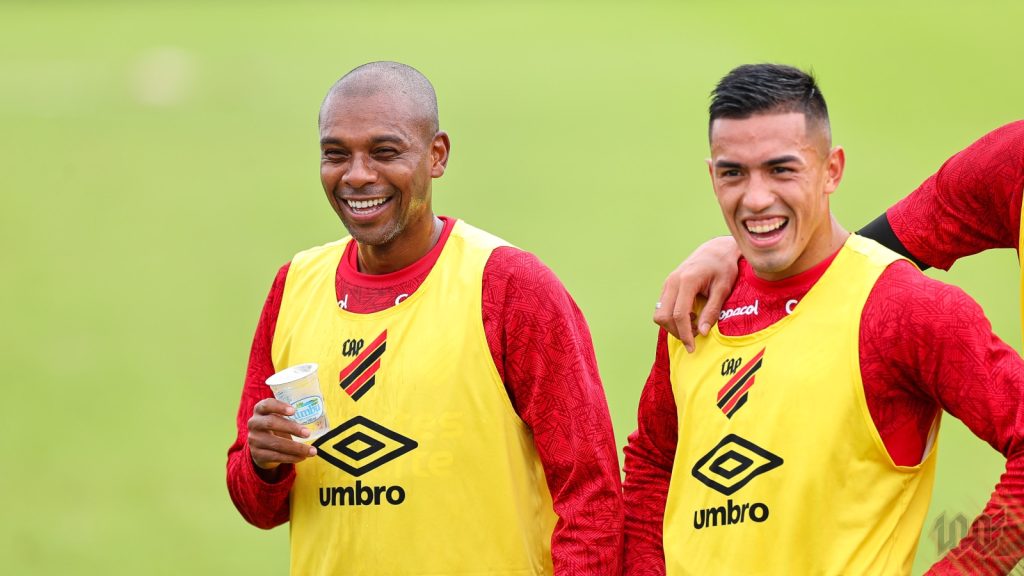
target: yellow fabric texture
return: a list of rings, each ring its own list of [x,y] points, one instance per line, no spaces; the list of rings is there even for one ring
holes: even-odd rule
[[[297,254],[288,271],[272,352],[275,369],[316,361],[331,431],[315,443],[320,454],[299,464],[290,499],[291,575],[552,575],[550,540],[556,517],[531,432],[515,412],[493,362],[481,319],[482,272],[493,249],[506,243],[459,220],[454,227],[434,267],[417,291],[393,307],[373,314],[354,314],[338,308],[334,278],[348,238]]]
[[[872,241],[852,234],[822,277],[787,316],[764,330],[741,337],[726,337],[716,329],[698,341],[695,355],[687,354],[680,342],[670,337],[671,379],[678,412],[679,437],[664,520],[664,544],[669,575],[908,575],[930,499],[935,470],[934,444],[918,466],[905,467],[894,465],[868,413],[859,364],[860,315],[870,291],[883,270],[899,256]]]

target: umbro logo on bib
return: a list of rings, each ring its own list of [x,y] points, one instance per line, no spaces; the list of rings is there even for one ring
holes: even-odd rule
[[[756,477],[779,467],[784,463],[782,458],[744,438],[734,434],[729,434],[695,463],[691,471],[693,477],[706,486],[725,496],[731,496],[745,486]],[[767,504],[760,502],[735,502],[730,497],[724,505],[695,510],[693,524],[696,530],[712,527],[740,524],[749,520],[756,523],[761,523],[768,519],[770,511]]]
[[[317,455],[333,465],[353,476],[358,477],[419,447],[417,442],[363,416],[356,416],[336,427],[313,443],[313,447],[317,448]]]
[[[359,477],[417,448],[418,442],[362,416],[356,416],[333,429],[313,443],[319,457],[352,476]],[[319,499],[321,506],[360,506],[388,504],[398,506],[406,500],[406,492],[402,486],[381,486],[363,485],[358,479],[353,486],[320,486]]]
[[[692,469],[693,476],[703,484],[726,496],[730,496],[739,490],[756,477],[782,465],[783,459],[767,450],[735,434],[729,434],[716,446],[696,462]]]

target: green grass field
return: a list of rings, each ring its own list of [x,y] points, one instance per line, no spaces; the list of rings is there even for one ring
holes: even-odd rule
[[[433,187],[437,212],[460,217],[538,254],[559,274],[589,319],[620,445],[634,428],[637,400],[652,359],[656,330],[649,319],[664,275],[705,237],[726,232],[705,169],[707,93],[721,75],[742,62],[778,61],[815,69],[831,108],[835,141],[847,147],[847,177],[832,201],[835,214],[855,229],[914,188],[948,156],[991,128],[1021,117],[1024,3],[1012,0],[976,4],[920,0],[911,2],[869,2],[841,7],[809,2],[507,3],[18,2],[0,4],[0,218],[4,257],[2,350],[8,378],[2,449],[0,551],[5,574],[281,574],[287,571],[287,528],[264,532],[245,524],[228,499],[223,473],[252,332],[275,270],[297,251],[344,234],[319,185],[316,113],[325,90],[340,74],[365,61],[394,58],[420,68],[437,85],[442,123],[454,142],[448,173]],[[938,482],[914,572],[920,573],[942,553],[934,522],[978,513],[1002,470],[1003,458],[949,417],[942,427]],[[982,303],[1002,338],[1020,343],[1016,257],[1006,250],[973,258],[936,277],[961,285]]]

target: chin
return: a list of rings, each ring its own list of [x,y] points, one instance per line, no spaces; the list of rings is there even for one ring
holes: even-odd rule
[[[761,277],[784,275],[792,266],[792,262],[787,260],[781,255],[771,255],[767,257],[763,256],[762,257],[746,258],[755,272]]]
[[[345,225],[349,233],[360,245],[367,246],[384,246],[393,242],[400,234],[403,230],[398,226],[391,223],[386,223],[366,229]]]

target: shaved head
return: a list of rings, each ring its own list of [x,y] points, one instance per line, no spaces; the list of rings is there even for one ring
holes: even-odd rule
[[[351,98],[359,99],[384,94],[399,98],[412,117],[421,122],[425,137],[431,139],[439,129],[438,113],[436,96],[433,86],[425,76],[413,67],[393,61],[380,61],[364,64],[354,69],[343,76],[331,87],[322,104],[318,120],[322,124],[325,114],[338,101]]]

